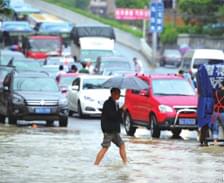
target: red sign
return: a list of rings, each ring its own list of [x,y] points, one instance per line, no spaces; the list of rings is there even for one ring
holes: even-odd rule
[[[132,9],[122,8],[118,8],[117,10],[116,8],[115,14],[115,18],[119,20],[140,20],[149,19],[149,10],[147,9]]]

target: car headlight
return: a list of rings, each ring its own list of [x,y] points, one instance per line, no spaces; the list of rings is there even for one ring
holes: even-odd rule
[[[84,99],[92,102],[94,101],[94,99],[88,96],[84,96]]]
[[[169,106],[165,105],[159,105],[159,110],[161,113],[172,112],[173,112],[173,108]]]
[[[13,95],[12,98],[12,103],[16,105],[20,105],[24,104],[24,100],[22,96],[18,95]]]
[[[68,100],[66,98],[63,98],[59,99],[59,104],[60,106],[64,106],[68,105]]]

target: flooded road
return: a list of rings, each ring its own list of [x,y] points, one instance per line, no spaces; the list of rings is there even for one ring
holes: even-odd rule
[[[93,165],[97,153],[100,148],[100,144],[102,140],[102,134],[100,130],[100,123],[99,119],[88,119],[82,120],[73,117],[69,119],[69,124],[68,128],[57,128],[57,122],[55,127],[46,127],[40,124],[37,128],[33,128],[29,125],[22,125],[16,126],[4,124],[0,124],[0,183],[52,183],[50,182],[58,183],[76,183],[80,182],[85,183],[130,183],[134,182],[141,183],[152,183],[156,182],[165,183],[180,182],[185,183],[219,183],[224,182],[224,147],[220,146],[199,147],[196,137],[196,133],[185,131],[181,134],[182,139],[172,139],[170,132],[163,132],[161,139],[151,139],[149,131],[144,129],[138,129],[136,133],[136,137],[127,137],[122,128],[122,137],[126,143],[127,153],[129,161],[128,165],[124,166],[119,156],[118,150],[113,144],[99,167]]]

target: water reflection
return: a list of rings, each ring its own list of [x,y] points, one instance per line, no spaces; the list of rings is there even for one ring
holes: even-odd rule
[[[0,163],[1,177],[0,182],[39,182],[43,183],[54,182],[63,182],[68,183],[72,182],[93,183],[122,183],[137,182],[141,183],[162,182],[198,182],[206,182],[210,183],[215,182],[221,182],[224,172],[223,163],[224,165],[224,147],[219,146],[199,147],[198,142],[193,138],[194,134],[187,135],[183,134],[182,139],[172,139],[168,132],[163,134],[161,139],[151,139],[148,131],[138,130],[135,137],[128,137],[122,132],[123,138],[126,143],[129,164],[125,167],[120,159],[118,149],[113,145],[99,167],[93,165],[96,154],[100,147],[102,136],[99,126],[99,120],[88,122],[76,122],[68,128],[64,128],[40,126],[37,128],[31,128],[31,126],[22,126],[18,127],[0,124]]]

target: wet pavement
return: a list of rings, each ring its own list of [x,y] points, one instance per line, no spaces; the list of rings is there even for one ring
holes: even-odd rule
[[[155,183],[153,182],[166,183],[178,182],[187,183],[219,183],[224,182],[224,146],[217,146],[199,147],[198,143],[196,139],[197,135],[196,132],[191,132],[185,131],[181,133],[182,139],[172,139],[170,132],[163,132],[161,139],[151,139],[149,131],[145,129],[138,129],[135,137],[127,137],[122,128],[122,137],[126,143],[127,153],[129,161],[128,165],[123,165],[116,146],[112,145],[105,157],[99,166],[94,166],[93,164],[102,140],[102,134],[100,130],[100,123],[99,119],[80,119],[73,117],[69,119],[69,126],[66,128],[58,128],[56,122],[54,127],[47,127],[43,124],[38,124],[36,129],[24,122],[17,126],[4,124],[0,124],[0,183],[48,183],[52,182],[57,183],[75,183],[79,182],[86,183],[130,183],[134,182],[141,183]]]

